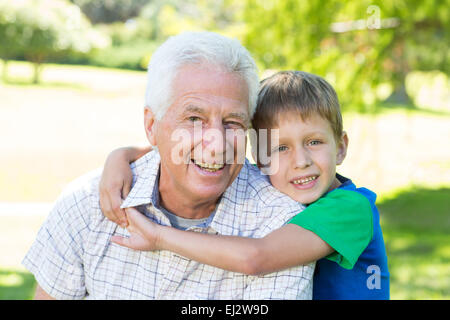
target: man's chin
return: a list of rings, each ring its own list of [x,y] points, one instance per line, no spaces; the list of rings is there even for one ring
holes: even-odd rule
[[[212,185],[214,186],[201,184],[195,184],[197,185],[192,185],[192,187],[190,191],[191,195],[192,198],[196,198],[200,200],[201,202],[218,200],[226,190],[226,186],[224,186]]]
[[[193,191],[197,194],[203,198],[211,198],[215,197],[219,198],[226,189],[230,184],[232,180],[229,170],[226,165],[223,169],[219,170],[206,170],[198,168],[192,168],[193,172],[189,175],[188,182]]]

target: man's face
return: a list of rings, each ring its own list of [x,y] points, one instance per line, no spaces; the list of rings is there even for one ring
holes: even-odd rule
[[[188,65],[180,68],[174,79],[172,86],[173,102],[161,120],[151,120],[152,114],[147,108],[146,115],[146,128],[150,141],[158,147],[161,157],[160,191],[166,190],[195,201],[206,201],[217,200],[237,176],[243,165],[242,154],[245,159],[245,133],[251,120],[248,111],[248,90],[245,81],[238,75],[196,65]],[[244,136],[244,140],[238,139],[236,135]]]

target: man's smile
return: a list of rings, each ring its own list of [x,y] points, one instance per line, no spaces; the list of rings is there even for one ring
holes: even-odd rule
[[[217,172],[222,170],[225,166],[225,164],[213,164],[209,163],[199,162],[193,159],[191,159],[191,162],[197,167],[204,171],[209,172]]]

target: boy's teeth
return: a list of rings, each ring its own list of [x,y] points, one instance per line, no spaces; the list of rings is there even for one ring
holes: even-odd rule
[[[211,172],[219,170],[223,168],[224,166],[224,164],[214,164],[202,163],[196,162],[194,161],[195,164],[203,169],[204,169]]]
[[[313,177],[303,178],[305,179],[294,180],[293,183],[296,184],[304,184],[314,180],[318,177],[316,176],[311,176]]]

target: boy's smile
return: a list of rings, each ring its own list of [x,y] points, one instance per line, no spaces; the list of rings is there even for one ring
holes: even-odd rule
[[[300,189],[308,189],[314,186],[317,181],[318,175],[308,175],[310,176],[296,177],[290,181],[294,186],[295,188]]]
[[[336,178],[336,165],[341,164],[346,154],[348,139],[346,134],[337,142],[329,122],[318,115],[311,115],[305,122],[298,113],[291,112],[280,116],[277,129],[279,130],[279,143],[270,149],[271,159],[271,165],[279,168],[270,177],[272,185],[279,190],[299,202],[306,204],[316,201],[325,193],[339,186],[339,182]]]

